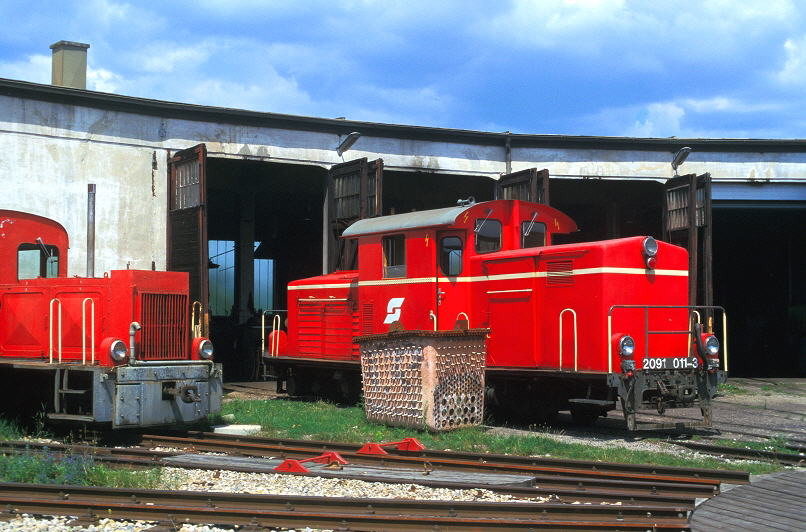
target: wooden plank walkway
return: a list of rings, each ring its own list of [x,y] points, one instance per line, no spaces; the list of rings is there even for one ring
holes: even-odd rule
[[[691,516],[691,529],[695,532],[726,531],[737,532],[776,532],[781,531],[802,532],[806,530],[806,470],[799,470],[766,476],[745,486],[736,487],[713,498],[699,505]]]
[[[355,465],[348,465],[340,469],[328,469],[326,465],[312,462],[304,462],[304,467],[310,470],[312,476],[321,476],[325,473],[331,478],[348,478],[362,480],[368,477],[387,478],[392,481],[399,482],[417,483],[426,478],[433,481],[458,482],[496,486],[534,487],[536,478],[527,475],[444,471],[436,470],[426,473],[422,470],[416,470]],[[255,472],[271,474],[275,473],[274,469],[284,461],[279,459],[237,457],[217,455],[184,454],[171,457],[165,457],[161,460],[165,465],[178,467],[214,469],[227,468],[247,468]]]

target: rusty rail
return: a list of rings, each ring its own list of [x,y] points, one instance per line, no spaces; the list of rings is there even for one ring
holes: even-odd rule
[[[346,530],[395,530],[426,531],[454,529],[493,530],[673,530],[689,530],[687,512],[681,508],[631,507],[612,505],[574,505],[551,503],[500,503],[453,501],[416,501],[412,500],[258,495],[201,492],[0,483],[0,506],[6,507],[2,517],[8,519],[22,513],[45,515],[79,515],[84,523],[102,518],[158,520],[176,525],[183,524],[251,525],[257,527],[307,527]]]

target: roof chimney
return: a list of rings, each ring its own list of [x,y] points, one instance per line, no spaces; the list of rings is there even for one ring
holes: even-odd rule
[[[87,50],[90,45],[76,42],[71,42],[62,40],[50,46],[53,51],[52,58],[52,85],[82,89],[86,89],[87,55]]]

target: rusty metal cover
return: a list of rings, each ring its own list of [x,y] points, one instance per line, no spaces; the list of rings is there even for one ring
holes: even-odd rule
[[[470,329],[447,331],[403,331],[359,337],[354,340],[360,345],[365,409],[368,420],[389,425],[440,431],[481,424],[483,419],[484,389],[484,375],[486,356],[486,339],[489,329]]]

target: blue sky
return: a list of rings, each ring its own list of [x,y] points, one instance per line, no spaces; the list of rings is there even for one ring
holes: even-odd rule
[[[806,138],[806,1],[794,0],[513,0],[509,1],[471,0],[310,0],[177,0],[173,2],[105,0],[2,0],[0,10],[0,77],[50,83],[51,44],[61,40],[89,43],[88,89],[155,99],[263,111],[388,123],[519,133],[661,137],[751,138]]]

